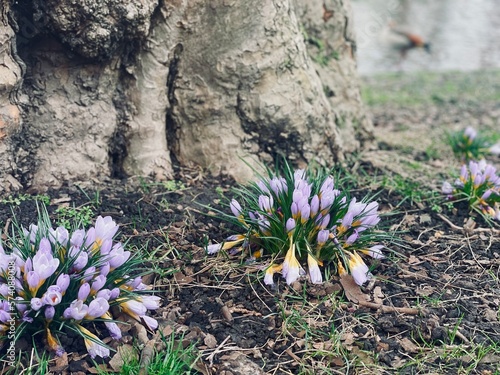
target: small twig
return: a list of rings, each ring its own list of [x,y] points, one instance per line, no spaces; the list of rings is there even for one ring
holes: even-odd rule
[[[303,362],[302,359],[293,353],[290,348],[287,348],[285,351],[290,357],[300,364],[304,363]]]
[[[463,232],[470,234],[475,233],[481,233],[486,232],[494,234],[500,234],[500,230],[498,230],[494,228],[484,228],[468,229],[460,227],[451,222],[447,217],[441,214],[436,215],[440,218],[450,226],[450,228],[456,231]]]
[[[455,332],[455,336],[462,340],[465,344],[470,344],[470,342],[460,331],[456,330]]]
[[[9,233],[8,234],[8,229],[12,220],[11,218],[8,218],[6,221],[3,231],[3,233],[6,239],[8,237]]]
[[[221,350],[222,348],[230,338],[232,336],[228,335],[218,346],[218,347],[214,349],[214,350],[211,354],[206,357],[206,361],[207,359],[212,367],[213,364],[213,360],[216,354],[218,354]]]
[[[437,216],[440,218],[450,226],[453,230],[462,232],[464,229],[458,226],[451,222],[448,218],[441,214],[437,214]]]
[[[365,301],[359,301],[359,305],[371,308],[371,309],[383,311],[381,312],[386,313],[390,313],[395,312],[403,314],[414,315],[418,315],[421,311],[422,310],[416,308],[400,307],[388,306],[371,302]]]

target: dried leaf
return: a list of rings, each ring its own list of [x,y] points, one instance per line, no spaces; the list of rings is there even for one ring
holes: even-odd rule
[[[412,342],[409,338],[406,337],[400,340],[401,347],[408,353],[415,353],[419,352],[419,347]]]
[[[357,303],[361,301],[368,301],[369,297],[368,295],[364,294],[361,290],[359,285],[357,285],[352,276],[348,274],[345,274],[340,277],[340,281],[345,293],[347,299],[352,302]]]
[[[216,347],[217,345],[217,341],[215,337],[211,334],[207,334],[204,339],[204,343],[208,348],[212,349]]]

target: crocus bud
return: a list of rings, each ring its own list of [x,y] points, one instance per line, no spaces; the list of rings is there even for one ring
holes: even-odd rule
[[[230,203],[230,208],[232,212],[235,217],[239,217],[241,215],[242,211],[242,210],[241,206],[237,200],[233,199],[232,199]]]
[[[85,283],[81,285],[78,292],[78,300],[85,301],[87,298],[90,292],[90,285],[87,283]]]
[[[105,321],[105,325],[111,337],[115,340],[119,340],[122,338],[122,334],[120,329],[117,324],[113,322],[109,322]]]
[[[159,308],[160,304],[161,298],[156,296],[142,296],[141,295],[140,300],[148,310],[155,310]]]
[[[100,250],[101,255],[108,255],[112,247],[113,242],[111,239],[107,239],[103,241],[101,245]]]
[[[45,318],[50,321],[52,320],[55,314],[55,310],[54,306],[50,305],[48,306],[46,306],[44,311],[45,315]]]
[[[94,293],[102,289],[105,284],[107,280],[105,276],[103,275],[98,275],[94,280],[92,283],[91,290]]]
[[[111,290],[110,296],[109,298],[113,300],[119,297],[120,293],[120,289],[116,287]]]
[[[91,319],[100,317],[104,315],[109,309],[109,305],[108,301],[103,298],[99,297],[97,297],[89,304],[88,311],[86,317]]]
[[[296,224],[294,219],[293,218],[289,218],[286,223],[286,229],[289,234],[294,228],[295,228]]]
[[[101,275],[106,276],[109,274],[110,270],[110,265],[108,261],[101,266],[100,273]]]
[[[73,267],[75,270],[76,271],[80,271],[87,265],[88,261],[88,253],[85,251],[81,251],[78,255],[78,256],[74,263],[73,262]]]
[[[39,298],[32,298],[30,302],[31,307],[34,311],[38,311],[44,305],[41,299]]]
[[[30,291],[34,294],[38,290],[40,283],[40,277],[37,272],[33,271],[29,271],[26,278]]]
[[[65,274],[60,274],[56,282],[56,285],[60,288],[60,292],[63,294],[65,293],[70,283],[70,279],[69,275]]]
[[[84,280],[87,282],[91,280],[96,272],[96,267],[92,266],[88,268],[87,269],[84,273]]]
[[[129,251],[124,251],[123,247],[121,243],[116,243],[113,247],[109,254],[109,262],[111,269],[114,269],[119,267],[125,263],[129,258],[131,254]]]
[[[96,295],[96,299],[98,297],[103,298],[107,300],[109,300],[111,295],[111,291],[108,289],[102,289],[98,291]]]
[[[325,244],[328,239],[330,232],[327,230],[320,230],[317,235],[317,242],[320,246],[321,245]]]
[[[83,244],[83,242],[85,238],[85,230],[81,229],[77,230],[75,230],[72,235],[70,241],[71,246],[78,248],[80,248]]]

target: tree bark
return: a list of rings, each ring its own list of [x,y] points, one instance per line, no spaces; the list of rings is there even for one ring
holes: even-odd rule
[[[194,163],[215,173],[227,172],[239,180],[247,180],[252,174],[250,167],[259,160],[270,161],[281,154],[301,165],[312,160],[329,165],[343,159],[344,154],[365,146],[371,140],[371,124],[366,118],[360,101],[354,54],[355,50],[349,3],[345,1],[257,0],[252,2],[189,0],[131,0],[119,2],[108,0],[25,0],[17,5],[8,23],[8,0],[1,0],[5,5],[0,24],[3,39],[0,51],[0,80],[2,112],[10,112],[8,134],[1,140],[0,173],[16,177],[25,186],[40,190],[69,181],[101,180],[110,177],[150,175],[158,179],[169,178],[172,172],[172,158],[183,166]],[[12,47],[14,29],[20,58]],[[23,81],[20,74],[23,63],[27,66]],[[23,120],[19,127],[19,109]]]

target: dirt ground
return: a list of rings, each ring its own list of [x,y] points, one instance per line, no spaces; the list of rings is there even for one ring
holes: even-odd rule
[[[500,225],[491,227],[479,217],[470,218],[465,206],[447,207],[430,191],[438,191],[443,180],[459,169],[443,141],[443,131],[462,128],[477,120],[476,126],[486,123],[493,129],[498,122],[500,106],[493,103],[469,103],[464,106],[443,103],[425,108],[378,106],[371,107],[379,149],[361,154],[348,165],[349,172],[360,177],[358,184],[351,186],[357,196],[375,192],[384,215],[382,228],[395,234],[396,242],[387,246],[395,252],[385,259],[370,263],[375,278],[352,294],[334,275],[322,285],[311,285],[304,278],[288,287],[279,277],[275,289],[263,285],[259,263],[247,263],[246,256],[232,257],[223,253],[208,257],[203,249],[207,241],[221,242],[233,232],[231,227],[217,219],[202,204],[220,208],[224,199],[231,198],[234,182],[222,176],[212,177],[197,169],[177,169],[175,183],[159,184],[137,182],[111,181],[94,189],[75,185],[47,193],[51,202],[48,208],[54,220],[62,215],[54,212],[61,207],[89,207],[94,215],[111,215],[121,226],[120,238],[131,248],[146,248],[164,272],[149,278],[165,297],[162,307],[155,314],[164,330],[176,331],[186,343],[195,342],[201,356],[195,368],[201,374],[500,374]],[[36,219],[36,202],[20,191],[21,200],[0,204],[0,223],[6,228],[14,216],[22,225],[28,225]],[[66,365],[55,369],[54,373],[86,373],[93,365],[76,337]],[[30,347],[27,342],[18,344],[25,350]]]

